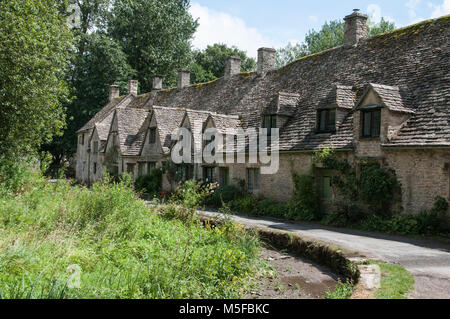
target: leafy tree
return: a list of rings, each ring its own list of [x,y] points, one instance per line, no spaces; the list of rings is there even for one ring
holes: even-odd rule
[[[239,56],[241,59],[241,67],[242,71],[254,71],[256,68],[256,63],[255,59],[247,57],[246,52],[241,50],[234,46],[230,47],[224,44],[214,44],[213,46],[209,45],[204,51],[198,50],[194,50],[194,61],[191,66],[191,79],[192,83],[198,83],[207,82],[224,76],[225,61],[228,56]]]
[[[319,31],[311,30],[307,34],[303,43],[299,43],[295,45],[289,44],[285,48],[280,48],[277,52],[277,59],[276,63],[277,67],[281,67],[299,58],[326,50],[344,44],[344,31],[345,23],[338,20],[325,23]],[[392,31],[395,29],[395,25],[392,23],[382,18],[380,22],[376,24],[368,22],[368,35],[371,36],[382,33]]]
[[[188,66],[191,61],[191,46],[190,41],[197,28],[198,24],[188,12],[189,0],[115,0],[108,21],[108,31],[112,38],[118,41],[128,58],[128,62],[137,72],[137,78],[140,83],[141,91],[149,91],[152,86],[152,75],[158,74],[164,76],[166,85],[176,84],[177,70]]]
[[[2,157],[22,156],[27,152],[35,150],[44,142],[49,142],[53,136],[60,134],[65,124],[65,113],[62,104],[68,101],[69,91],[65,78],[69,66],[70,52],[72,45],[72,35],[67,26],[65,18],[58,12],[57,2],[53,0],[38,1],[30,0],[9,0],[0,2],[0,153]]]
[[[76,142],[77,144],[76,132],[103,107],[108,101],[109,84],[116,84],[120,86],[122,92],[126,92],[127,88],[127,81],[134,76],[134,70],[128,65],[126,57],[119,44],[100,32],[93,32],[95,33],[79,35],[78,45],[82,45],[84,51],[79,51],[73,58],[72,70],[68,75],[68,81],[75,91],[75,98],[71,103],[67,105],[68,125],[63,136],[55,139],[50,145],[46,145],[43,149],[52,153],[53,159],[52,168],[58,168],[66,158],[76,152]]]

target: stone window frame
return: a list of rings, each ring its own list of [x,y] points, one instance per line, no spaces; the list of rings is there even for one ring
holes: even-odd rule
[[[249,167],[246,171],[246,180],[247,188],[250,192],[259,191],[261,186],[261,179],[260,168]]]
[[[203,179],[205,182],[214,183],[217,181],[216,167],[214,166],[203,166]]]
[[[325,108],[321,109],[317,109],[316,132],[319,134],[332,133],[330,134],[336,133],[336,118],[337,108]],[[327,126],[330,119],[330,113],[333,112],[334,114],[334,121],[333,128],[329,128],[332,126]],[[326,112],[325,119],[325,128],[321,130],[322,124],[322,113],[323,113]]]
[[[219,167],[219,180],[220,186],[226,186],[230,184],[230,168],[228,167]]]
[[[96,175],[97,173],[97,164],[95,161],[93,164],[93,174]]]

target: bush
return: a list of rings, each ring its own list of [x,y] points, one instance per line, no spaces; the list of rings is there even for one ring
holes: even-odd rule
[[[222,205],[222,203],[228,203],[232,201],[236,200],[245,196],[245,195],[240,188],[234,185],[226,185],[228,186],[223,186],[216,188],[212,194],[205,199],[205,204],[211,207],[220,208]]]
[[[158,199],[161,193],[162,189],[162,170],[155,167],[148,175],[144,175],[137,178],[135,182],[135,188],[137,192],[141,192],[145,194],[150,197],[158,196]]]
[[[292,177],[294,184],[294,193],[290,203],[290,208],[288,216],[293,219],[305,221],[320,220],[319,198],[313,176],[303,175],[298,175],[293,173]]]

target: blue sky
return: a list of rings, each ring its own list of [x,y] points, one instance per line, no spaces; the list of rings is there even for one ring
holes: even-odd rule
[[[369,14],[374,21],[379,21],[380,17],[384,17],[394,22],[399,27],[409,25],[427,19],[450,14],[450,0],[346,0],[342,1],[330,0],[236,0],[191,0],[191,13],[195,18],[199,18],[200,25],[193,42],[194,47],[203,48],[210,44],[221,42],[230,45],[235,45],[244,50],[251,56],[256,56],[257,48],[265,46],[278,48],[288,44],[303,41],[305,34],[311,29],[318,29],[327,21],[341,19],[355,8],[359,8],[363,12]]]

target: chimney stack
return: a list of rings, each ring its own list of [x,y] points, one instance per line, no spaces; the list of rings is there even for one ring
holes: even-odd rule
[[[110,102],[114,99],[119,97],[120,96],[120,92],[119,86],[115,85],[110,85],[109,90],[109,100]]]
[[[347,46],[351,46],[356,45],[359,41],[367,36],[367,24],[368,16],[359,12],[359,9],[354,9],[352,14],[345,17],[344,45]]]
[[[182,69],[180,69],[178,75],[178,86],[177,84],[178,89],[182,89],[190,85],[190,73],[188,70]]]
[[[225,62],[225,78],[227,78],[227,79],[233,76],[234,75],[239,74],[241,71],[241,58],[238,56],[231,56],[227,58]]]
[[[275,69],[276,51],[275,49],[271,48],[260,48],[258,51],[258,65],[257,72],[259,75],[263,75],[267,73],[267,72]]]
[[[128,84],[128,89],[129,89],[128,93],[136,96],[137,94],[138,96],[138,81],[136,80],[130,80]]]

